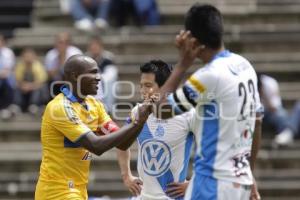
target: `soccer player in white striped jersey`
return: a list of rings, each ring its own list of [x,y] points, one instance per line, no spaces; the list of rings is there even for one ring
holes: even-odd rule
[[[166,94],[170,94],[166,99],[179,115],[195,107],[199,116],[194,124],[196,148],[193,175],[184,199],[191,200],[246,200],[259,198],[252,172],[259,145],[261,118],[261,106],[257,86],[257,77],[254,69],[246,59],[225,49],[222,38],[223,26],[221,14],[215,7],[208,5],[195,4],[188,12],[184,22],[186,31],[182,31],[176,37],[176,44],[179,50],[179,61],[166,83],[161,87],[160,94],[163,98]],[[176,90],[187,69],[191,66],[197,57],[204,63],[204,67],[200,68],[190,76],[183,86]]]
[[[149,117],[137,139],[138,151],[137,165],[139,178],[132,176],[130,165],[130,151],[118,151],[118,158],[121,170],[123,180],[125,184],[135,197],[132,199],[154,200],[183,199],[184,194],[188,184],[186,179],[191,148],[194,136],[192,128],[196,113],[194,109],[181,115],[173,116],[171,107],[167,104],[164,105],[160,104],[157,108],[153,107],[153,112]],[[165,83],[171,73],[171,66],[160,60],[153,60],[144,64],[140,67],[141,75],[140,86],[141,84],[141,96],[145,100],[159,92],[159,88]],[[132,111],[132,115],[128,122],[129,124],[133,120],[137,111],[135,107]]]

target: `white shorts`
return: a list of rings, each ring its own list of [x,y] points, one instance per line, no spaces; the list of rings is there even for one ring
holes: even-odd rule
[[[141,195],[139,196],[135,196],[128,199],[129,200],[153,200],[153,198],[145,198],[144,196],[144,199]],[[161,200],[163,199],[164,200],[173,200],[170,198],[158,198]],[[182,196],[181,198],[177,198],[176,200],[183,200]]]
[[[186,194],[184,199],[187,200],[248,200],[250,199],[251,189],[251,185],[243,185],[227,181],[217,180],[211,177],[204,176],[200,176],[196,175],[198,176],[193,176],[187,189]]]

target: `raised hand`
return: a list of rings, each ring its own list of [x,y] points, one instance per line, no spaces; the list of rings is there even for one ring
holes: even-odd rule
[[[200,51],[204,49],[205,47],[204,45],[200,45],[196,38],[192,37],[191,33],[192,32],[188,31],[181,30],[179,34],[176,36],[175,40],[175,44],[179,51],[179,58],[178,67],[187,68],[188,68],[192,65],[194,61],[197,57],[199,55]]]
[[[149,115],[151,114],[153,105],[152,104],[152,100],[150,99],[146,101],[145,101],[141,104],[138,105],[138,112],[136,114],[134,123],[137,124],[144,124],[148,118]]]

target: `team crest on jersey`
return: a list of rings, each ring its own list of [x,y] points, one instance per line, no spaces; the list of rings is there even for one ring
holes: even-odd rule
[[[155,131],[154,135],[157,137],[163,137],[165,133],[164,128],[162,125],[158,124],[158,125]]]
[[[163,174],[169,169],[171,161],[171,152],[169,147],[165,142],[158,140],[149,139],[149,140],[144,141],[141,146],[141,158],[143,169],[148,175],[157,177]]]
[[[92,154],[90,152],[86,152],[83,157],[82,160],[92,160]]]

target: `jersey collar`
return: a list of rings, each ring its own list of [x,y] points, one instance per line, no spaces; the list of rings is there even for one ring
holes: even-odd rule
[[[211,62],[217,59],[222,57],[226,57],[230,56],[231,52],[230,51],[225,49],[225,50],[222,51],[218,53],[212,58]]]
[[[78,99],[77,99],[66,85],[63,85],[60,89],[60,90],[64,95],[64,97],[65,95],[67,99],[74,103],[74,102],[78,102]]]

